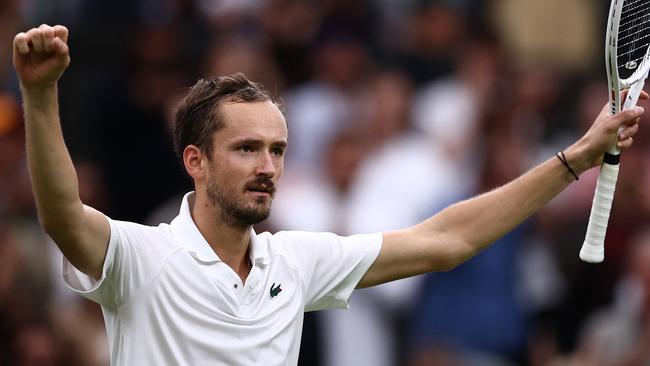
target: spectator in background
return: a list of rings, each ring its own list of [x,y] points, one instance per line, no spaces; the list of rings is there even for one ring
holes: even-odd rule
[[[463,46],[467,36],[467,26],[466,9],[461,2],[438,0],[417,1],[414,6],[403,21],[403,25],[406,29],[402,33],[406,38],[401,42],[397,42],[396,51],[397,58],[395,62],[402,69],[408,71],[412,79],[418,82],[430,81],[447,75],[453,71],[454,63],[457,59],[458,53]]]
[[[53,330],[50,326],[43,324],[29,324],[21,327],[19,332],[14,339],[12,353],[15,358],[11,360],[8,364],[19,366],[54,366],[61,365],[63,361],[64,348],[57,342],[58,340],[54,334]]]
[[[309,82],[312,78],[314,71],[309,61],[312,44],[321,25],[323,15],[322,10],[323,5],[321,1],[289,0],[269,0],[257,18],[264,35],[268,40],[271,59],[275,60],[278,67],[281,71],[285,84],[290,87],[294,87]],[[274,86],[266,84],[270,89]]]
[[[202,67],[203,74],[208,75],[229,75],[238,72],[242,72],[264,85],[277,94],[280,95],[284,89],[283,81],[278,67],[271,56],[270,51],[264,40],[256,38],[252,35],[248,35],[235,33],[227,33],[214,39],[211,46],[206,53]]]
[[[11,34],[24,26],[23,19],[20,9],[21,0],[5,0],[0,3],[0,92],[4,93],[7,92],[18,98],[19,93],[16,76],[11,69],[11,51],[9,45],[11,41]]]
[[[13,191],[16,182],[13,178],[17,176],[19,170],[23,168],[19,163],[23,160],[23,149],[19,146],[23,144],[22,129],[21,111],[17,98],[8,93],[0,93],[0,191],[7,192]],[[13,197],[9,195],[2,195],[0,198],[0,213],[6,213],[12,204]]]
[[[324,163],[324,152],[329,143],[339,132],[351,127],[347,124],[354,121],[354,105],[358,102],[369,73],[373,66],[367,51],[358,34],[353,29],[341,28],[325,23],[314,45],[310,59],[315,77],[312,81],[288,92],[285,96],[287,119],[291,125],[292,132],[289,136],[291,147],[287,156],[287,170],[301,171],[308,175]]]
[[[466,366],[496,366],[519,365],[524,363],[527,337],[532,309],[527,308],[528,299],[524,298],[525,275],[520,265],[530,227],[528,222],[498,240],[497,244],[450,272],[427,275],[420,294],[420,298],[411,315],[409,339],[410,366],[427,366],[438,365],[433,360],[442,354],[452,359],[452,364]],[[535,144],[528,144],[526,139],[518,135],[510,115],[498,113],[481,118],[481,164],[471,195],[505,183],[524,172],[530,165],[531,148]]]
[[[152,209],[186,186],[184,174],[178,167],[177,160],[171,150],[172,143],[167,132],[165,109],[168,98],[184,85],[190,76],[181,68],[183,53],[187,45],[182,39],[183,29],[174,24],[158,26],[143,25],[134,30],[129,40],[130,61],[128,65],[127,76],[123,83],[116,79],[98,100],[92,100],[97,109],[102,108],[96,104],[111,99],[112,106],[93,118],[93,133],[97,142],[94,158],[102,168],[109,200],[109,212],[127,218],[143,220]],[[139,137],[143,135],[150,136],[145,145]],[[120,204],[122,199],[130,204]],[[134,181],[133,176],[140,177]]]
[[[572,365],[591,365],[608,366],[645,365],[650,362],[650,351],[648,347],[650,340],[650,231],[644,229],[633,235],[625,269],[623,274],[615,287],[614,298],[610,305],[593,314],[585,324],[577,350],[570,359]]]
[[[361,126],[360,134],[368,148],[367,158],[360,161],[349,186],[345,204],[345,215],[339,219],[340,230],[344,233],[375,232],[381,225],[385,228],[394,228],[416,222],[416,218],[409,214],[410,203],[406,203],[404,186],[414,188],[412,183],[426,185],[428,181],[414,178],[409,170],[415,166],[409,159],[415,158],[404,137],[413,135],[410,122],[412,86],[404,73],[394,70],[378,72],[370,78],[361,97],[356,104],[358,117],[354,119],[356,126]],[[331,312],[320,314],[322,333],[325,338],[325,365],[356,365],[360,364],[391,365],[399,362],[401,355],[400,321],[411,300],[417,280],[408,279],[358,291],[354,299],[354,306],[345,312]],[[386,184],[387,166],[378,166],[388,158],[394,164],[392,173],[404,179],[398,183],[390,179],[394,184]],[[397,145],[404,149],[398,153],[388,151]],[[403,205],[395,206],[389,205],[403,199]],[[417,169],[428,171],[424,164]]]
[[[463,45],[456,61],[456,68],[453,73],[443,78],[437,79],[422,86],[414,99],[413,116],[414,124],[428,135],[440,148],[445,160],[450,162],[463,176],[458,178],[468,185],[460,189],[469,189],[474,180],[478,167],[472,162],[479,160],[482,138],[480,134],[481,120],[486,113],[507,113],[505,105],[510,105],[510,97],[503,84],[508,71],[501,57],[501,50],[498,43],[487,35],[483,34],[469,40]],[[460,112],[464,117],[460,119],[455,117]]]

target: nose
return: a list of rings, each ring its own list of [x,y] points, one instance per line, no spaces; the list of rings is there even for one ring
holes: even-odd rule
[[[273,158],[270,153],[267,152],[259,155],[258,162],[255,173],[257,175],[264,175],[269,177],[273,177],[275,173],[276,169],[274,163]]]

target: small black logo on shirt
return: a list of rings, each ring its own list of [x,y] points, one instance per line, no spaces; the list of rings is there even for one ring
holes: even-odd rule
[[[281,288],[281,284],[278,284],[276,288],[275,283],[273,283],[270,289],[270,297],[273,298],[277,296],[282,290]]]

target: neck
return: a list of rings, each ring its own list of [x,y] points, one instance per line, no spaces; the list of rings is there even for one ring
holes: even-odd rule
[[[209,200],[206,193],[198,191],[191,197],[189,202],[192,217],[198,229],[211,247],[220,259],[234,270],[244,280],[248,273],[250,268],[249,251],[251,236],[251,226],[234,226],[226,223],[221,219],[221,213],[218,207],[215,207]]]

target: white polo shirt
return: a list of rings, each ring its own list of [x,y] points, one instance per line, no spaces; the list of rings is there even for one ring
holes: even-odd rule
[[[97,281],[77,270],[64,258],[63,276],[67,284],[75,291],[101,305],[108,337],[112,365],[179,365],[198,366],[211,365],[246,366],[297,365],[304,311],[347,307],[349,296],[378,255],[382,240],[381,233],[343,237],[328,233],[288,232],[251,234],[251,251],[252,269],[244,284],[233,270],[219,259],[196,227],[191,217],[188,201],[189,193],[183,199],[179,215],[171,223],[153,227],[109,219],[111,234],[101,279]]]

